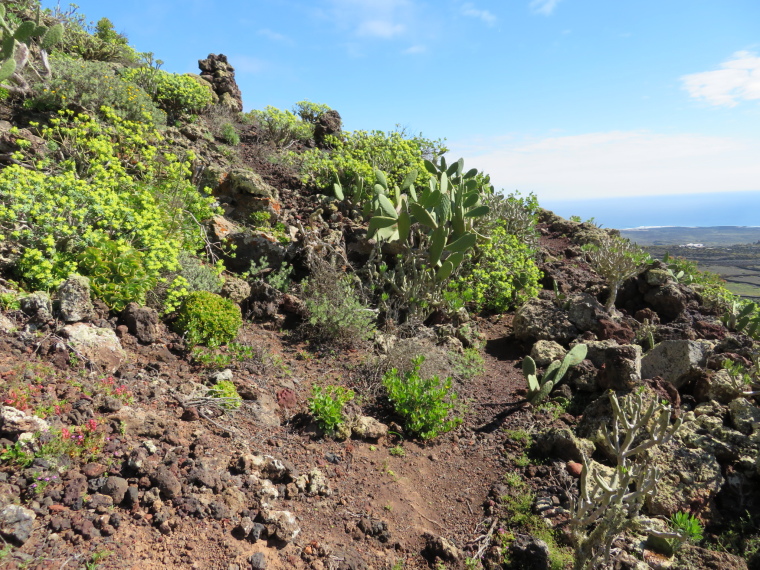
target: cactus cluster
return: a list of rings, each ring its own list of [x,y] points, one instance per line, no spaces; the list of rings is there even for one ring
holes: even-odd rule
[[[572,366],[577,365],[585,359],[587,352],[587,345],[583,344],[578,344],[567,353],[562,361],[556,360],[551,363],[542,377],[539,380],[537,373],[536,364],[532,357],[528,356],[523,360],[522,369],[525,377],[528,383],[528,393],[527,400],[532,404],[537,404],[544,400],[551,392],[555,385],[559,383],[571,365]]]
[[[50,27],[41,23],[41,14],[39,6],[34,21],[28,20],[21,23],[14,28],[7,17],[5,5],[0,5],[0,83],[2,87],[13,93],[27,94],[30,88],[22,73],[29,62],[31,52],[30,47],[33,41],[38,45],[43,69],[42,76],[50,78],[50,69],[48,61],[47,50],[62,40],[63,34],[63,26],[60,22]],[[4,85],[6,81],[11,81],[14,85]]]
[[[613,422],[610,430],[605,433],[606,443],[613,453],[617,464],[611,476],[606,476],[598,469],[591,469],[585,456],[581,475],[579,497],[574,502],[570,523],[577,546],[575,565],[576,570],[595,567],[600,558],[609,560],[611,547],[615,539],[625,530],[632,527],[646,497],[654,492],[659,476],[658,467],[637,459],[648,449],[668,442],[680,428],[682,420],[678,419],[671,424],[671,410],[669,406],[654,399],[646,406],[642,393],[630,394],[621,405],[614,393],[610,393],[609,397],[613,413]],[[592,525],[594,529],[587,535],[584,530]]]
[[[430,175],[428,187],[422,189],[418,192],[413,185],[418,173],[413,170],[404,180],[401,187],[390,188],[384,175],[380,170],[375,171],[376,181],[373,198],[369,203],[370,215],[368,237],[387,242],[398,242],[408,244],[414,226],[430,239],[427,251],[427,263],[436,273],[436,279],[442,281],[449,277],[460,264],[479,239],[485,239],[473,230],[473,220],[489,213],[489,207],[480,203],[483,195],[492,191],[488,178],[481,178],[476,168],[463,173],[464,160],[460,159],[449,166],[441,156],[439,165],[426,159],[425,166]]]
[[[757,340],[760,332],[760,312],[758,312],[758,305],[753,302],[744,303],[734,300],[721,318],[722,323],[730,330],[743,333]]]

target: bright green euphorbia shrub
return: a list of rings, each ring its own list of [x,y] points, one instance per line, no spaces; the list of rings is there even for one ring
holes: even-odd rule
[[[490,310],[496,312],[504,312],[513,307],[518,306],[537,294],[539,289],[538,282],[543,275],[534,262],[534,251],[526,244],[513,235],[509,234],[503,226],[496,226],[492,231],[489,241],[479,245],[479,252],[472,261],[466,264],[462,271],[449,285],[446,297],[454,304],[466,303],[476,310]]]
[[[41,134],[56,151],[58,162],[38,161],[36,170],[13,165],[0,171],[0,239],[15,258],[15,273],[31,289],[53,289],[73,271],[93,277],[94,287],[114,309],[132,300],[142,302],[146,291],[156,283],[164,272],[176,269],[178,253],[184,249],[196,250],[204,244],[198,223],[216,213],[211,200],[201,195],[190,181],[190,162],[161,151],[164,144],[159,133],[150,125],[125,121],[104,107],[106,122],[100,123],[88,116],[66,111],[41,130]],[[135,289],[132,278],[141,280],[141,285]]]
[[[123,79],[133,82],[141,87],[151,96],[158,106],[168,113],[171,119],[175,119],[183,114],[199,112],[213,102],[213,96],[209,88],[195,80],[192,76],[171,73],[150,67],[126,68],[121,73]]]

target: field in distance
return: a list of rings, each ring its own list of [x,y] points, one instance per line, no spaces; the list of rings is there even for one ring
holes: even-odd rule
[[[727,288],[735,294],[755,300],[760,300],[760,243],[760,227],[727,226],[703,227],[673,227],[641,228],[621,230],[621,235],[635,242],[657,259],[662,259],[666,252],[671,256],[682,257],[698,263],[700,269],[711,271],[720,275],[725,279]]]

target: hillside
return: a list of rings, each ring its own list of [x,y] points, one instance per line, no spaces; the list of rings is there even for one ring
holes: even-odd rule
[[[290,112],[271,108],[244,113],[233,64],[221,53],[201,58],[198,76],[164,73],[151,54],[137,54],[105,18],[90,28],[71,14],[38,13],[32,0],[3,7],[0,70],[0,531],[2,568],[352,569],[760,568],[758,360],[760,313],[693,266],[653,260],[614,231],[559,218],[528,197],[495,193],[488,176],[446,156],[445,144],[400,132],[343,131],[340,113],[324,105],[301,100]]]

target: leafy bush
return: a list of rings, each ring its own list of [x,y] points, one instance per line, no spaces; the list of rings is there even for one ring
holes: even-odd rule
[[[354,131],[344,133],[342,137],[329,137],[331,150],[312,149],[291,159],[300,162],[304,182],[312,185],[323,192],[332,189],[333,183],[337,181],[346,189],[355,188],[364,189],[350,192],[356,196],[355,202],[362,202],[371,196],[375,169],[383,171],[387,176],[389,185],[401,185],[410,172],[417,170],[418,176],[414,184],[419,188],[427,188],[428,176],[423,160],[431,154],[436,156],[446,151],[442,141],[432,141],[419,137],[407,138],[399,131],[384,132],[380,131]]]
[[[185,280],[188,291],[207,291],[213,293],[217,293],[222,289],[223,281],[220,277],[220,268],[207,265],[199,259],[188,252],[181,252],[178,258],[180,266],[179,275]]]
[[[95,296],[103,300],[108,307],[116,311],[122,311],[127,304],[133,301],[144,304],[147,291],[154,285],[155,278],[151,279],[144,267],[143,254],[127,244],[109,239],[103,238],[94,245],[86,248],[78,258],[80,272],[90,278],[90,286]]]
[[[509,233],[504,226],[496,226],[490,235],[491,240],[478,246],[479,251],[473,259],[463,267],[462,272],[449,284],[448,300],[467,303],[478,311],[485,309],[500,313],[520,305],[537,294],[542,274],[533,260],[534,252],[528,245]]]
[[[211,387],[208,391],[207,396],[223,400],[222,401],[221,407],[231,410],[234,410],[240,408],[242,400],[233,382],[228,380],[220,380]]]
[[[203,344],[209,347],[214,348],[231,341],[235,338],[242,323],[240,307],[230,300],[215,294],[204,291],[195,291],[187,295],[178,312],[179,314],[174,326],[178,333],[186,335],[187,342],[192,345]]]
[[[127,38],[114,30],[112,22],[107,18],[101,18],[91,33],[74,21],[67,22],[62,40],[58,47],[60,52],[73,55],[83,60],[90,61],[113,62],[127,64],[136,64],[139,60],[139,55],[129,44]]]
[[[312,388],[312,395],[308,401],[309,411],[316,419],[320,427],[328,433],[334,432],[337,427],[345,422],[343,414],[343,409],[346,404],[354,398],[354,391],[340,386],[329,385],[324,388],[314,385]]]
[[[222,125],[221,130],[221,138],[228,144],[232,146],[237,146],[241,143],[240,138],[234,125],[228,122]]]
[[[278,109],[268,105],[264,110],[254,110],[242,116],[242,120],[255,126],[258,131],[260,142],[268,142],[280,149],[286,148],[297,141],[306,141],[312,138],[314,134],[314,125],[301,119],[291,111]]]
[[[45,87],[38,86],[38,95],[34,100],[34,107],[46,109],[62,109],[74,103],[94,113],[99,113],[103,106],[109,107],[117,116],[130,121],[150,122],[153,126],[166,124],[166,114],[156,107],[148,94],[134,82],[126,81],[118,77],[109,64],[99,61],[88,61],[72,59],[65,57],[51,57],[53,76]]]
[[[213,102],[213,97],[209,88],[203,85],[190,75],[173,74],[150,66],[135,68],[121,70],[122,78],[135,83],[144,89],[152,98],[160,108],[167,112],[171,121],[183,115],[201,111]]]
[[[86,249],[111,240],[117,243],[120,253],[132,248],[140,252],[147,287],[155,284],[164,272],[177,268],[177,255],[183,249],[195,250],[203,245],[203,235],[195,220],[205,220],[215,213],[211,200],[200,195],[190,180],[190,161],[181,161],[171,154],[164,154],[160,162],[162,138],[148,125],[123,120],[108,109],[104,109],[105,123],[98,123],[86,115],[76,115],[71,111],[61,112],[40,134],[57,149],[57,171],[33,170],[14,165],[0,171],[0,238],[12,244],[19,252],[14,269],[31,289],[53,289],[70,274],[77,271],[81,255]],[[46,166],[39,161],[38,168]]]
[[[375,313],[362,304],[349,277],[340,273],[326,263],[322,265],[318,265],[312,269],[311,277],[303,284],[303,300],[307,310],[308,332],[315,341],[344,346],[353,346],[370,338],[374,332]]]
[[[402,375],[395,368],[384,374],[383,383],[396,412],[404,418],[407,431],[424,439],[430,439],[453,429],[461,423],[461,418],[446,419],[455,407],[456,393],[452,392],[452,378],[448,378],[442,383],[436,375],[425,380],[418,374],[425,357],[419,357],[413,360],[413,369]]]
[[[331,109],[328,105],[315,103],[305,100],[295,103],[292,111],[301,118],[302,121],[309,123],[315,124],[321,115],[331,110]]]

